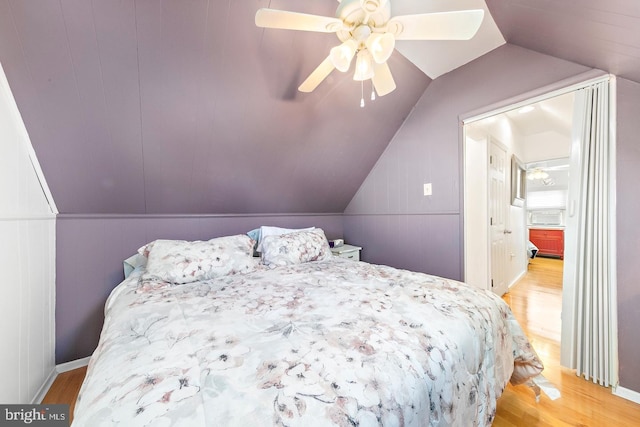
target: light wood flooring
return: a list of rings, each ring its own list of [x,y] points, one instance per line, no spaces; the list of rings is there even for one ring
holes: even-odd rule
[[[544,376],[561,391],[561,397],[553,402],[543,393],[540,402],[536,404],[533,391],[525,385],[515,386],[509,385],[499,400],[494,427],[531,426],[640,426],[640,405],[613,395],[610,388],[602,387],[575,375],[575,371],[560,367],[560,344],[562,281],[563,260],[548,258],[534,258],[530,263],[528,273],[502,297],[509,305],[545,365]]]
[[[77,397],[86,374],[87,366],[59,374],[45,396],[42,402],[44,404],[70,404],[70,423],[73,419],[73,413]]]
[[[545,365],[544,376],[560,390],[562,397],[552,402],[543,392],[540,403],[536,403],[533,391],[525,385],[515,386],[509,385],[499,400],[494,427],[551,426],[640,426],[640,405],[612,395],[611,390],[594,384],[576,376],[573,371],[560,367],[559,362],[560,321],[563,261],[555,259],[537,258],[531,261],[527,275],[502,298],[508,303]],[[71,403],[71,413],[86,371],[85,367],[59,375],[42,403]]]

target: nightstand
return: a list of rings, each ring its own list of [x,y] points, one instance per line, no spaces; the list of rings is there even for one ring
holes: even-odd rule
[[[360,261],[360,252],[363,248],[355,246],[352,245],[344,244],[337,247],[331,248],[331,251],[335,257],[336,256],[349,259],[356,261]]]

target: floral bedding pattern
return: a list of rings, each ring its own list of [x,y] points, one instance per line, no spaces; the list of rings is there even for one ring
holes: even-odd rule
[[[103,331],[76,404],[74,426],[378,426],[487,426],[493,422],[497,399],[512,376],[518,383],[541,372],[542,365],[507,306],[499,297],[452,280],[334,257],[329,260],[272,268],[262,267],[248,274],[239,274],[140,293],[136,292],[138,272],[117,287],[107,302]]]
[[[261,255],[263,263],[270,266],[282,266],[330,259],[333,256],[327,239],[322,229],[314,228],[316,229],[300,231],[279,235],[269,235],[263,238],[262,243],[262,253]]]
[[[226,236],[203,241],[157,240],[140,249],[147,257],[146,270],[140,281],[140,290],[144,291],[164,287],[168,284],[181,284],[195,282],[231,274],[244,273],[254,270],[259,262],[253,258],[252,254],[254,242],[248,235],[241,235]]]

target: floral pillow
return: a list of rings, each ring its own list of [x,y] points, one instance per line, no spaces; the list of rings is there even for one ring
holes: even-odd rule
[[[137,250],[137,253],[147,259],[148,259],[150,251],[151,251],[155,242],[156,241],[151,241],[153,242],[148,243],[141,247]]]
[[[234,274],[253,271],[260,264],[252,257],[252,250],[254,242],[248,235],[242,235],[227,236],[204,241],[157,240],[145,246],[148,253],[148,259],[145,272],[140,279],[140,287],[144,290],[159,287],[155,285],[182,284]]]
[[[272,235],[264,237],[262,241],[262,260],[264,264],[271,266],[280,266],[298,264],[313,261],[319,261],[333,258],[332,254],[326,237],[322,229],[316,228],[312,230],[295,232],[279,235]]]
[[[285,228],[273,226],[261,226],[258,230],[258,235],[256,251],[259,253],[263,251],[263,238],[274,235],[275,236],[297,232],[306,231],[310,231],[315,229],[315,227],[301,228],[297,229]]]

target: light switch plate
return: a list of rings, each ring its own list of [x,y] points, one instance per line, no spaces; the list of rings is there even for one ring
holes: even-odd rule
[[[425,183],[423,189],[423,191],[425,196],[429,196],[432,195],[432,184],[430,183]]]

